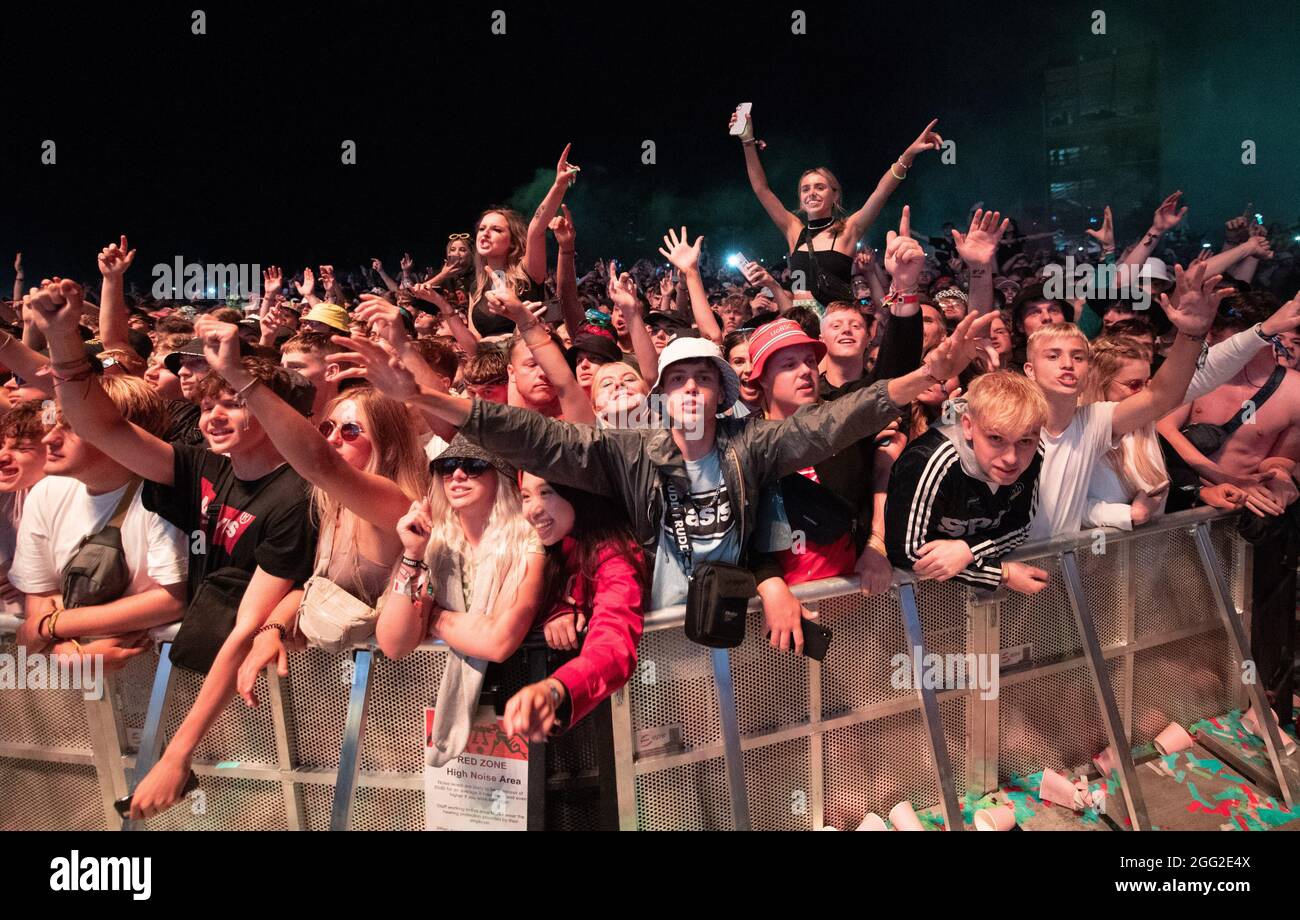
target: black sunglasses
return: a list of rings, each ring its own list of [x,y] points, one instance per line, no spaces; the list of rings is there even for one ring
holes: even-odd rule
[[[347,442],[355,441],[365,430],[356,422],[345,422],[341,426],[337,426],[342,439]],[[336,423],[331,420],[326,420],[319,425],[319,430],[323,437],[330,438],[336,427]]]
[[[480,476],[490,468],[491,464],[485,460],[473,458],[440,458],[432,462],[433,471],[438,475],[444,477],[452,476],[458,468],[463,470],[467,476],[472,478]]]

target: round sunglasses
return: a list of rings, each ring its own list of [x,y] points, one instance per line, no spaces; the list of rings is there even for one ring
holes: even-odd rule
[[[331,437],[336,427],[339,429],[340,435],[345,442],[354,442],[365,430],[357,422],[346,422],[338,426],[333,420],[326,420],[319,425],[319,432],[326,438]]]
[[[472,478],[480,476],[490,468],[491,464],[485,460],[474,458],[440,458],[432,462],[432,466],[435,473],[440,476],[445,477],[452,476],[458,468],[463,470],[468,477]]]

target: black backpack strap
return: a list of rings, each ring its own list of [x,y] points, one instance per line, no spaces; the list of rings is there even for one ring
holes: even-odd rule
[[[1244,424],[1248,412],[1257,413],[1279,387],[1286,374],[1286,368],[1281,365],[1277,365],[1266,382],[1257,391],[1251,399],[1246,402],[1233,418],[1222,426],[1226,436],[1230,436]]]

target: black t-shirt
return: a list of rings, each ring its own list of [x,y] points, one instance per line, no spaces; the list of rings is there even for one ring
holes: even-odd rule
[[[190,539],[189,586],[191,598],[206,575],[222,567],[236,567],[252,574],[257,566],[273,576],[302,583],[312,575],[318,533],[310,514],[310,485],[286,463],[258,480],[245,481],[235,478],[229,459],[202,448],[174,444],[174,486],[145,482],[143,490],[143,505],[183,531]],[[207,530],[207,508],[214,499],[221,507],[214,533]]]
[[[198,427],[200,414],[200,407],[186,400],[169,400],[168,405],[169,420],[167,429],[162,439],[169,443],[204,447],[205,439]]]

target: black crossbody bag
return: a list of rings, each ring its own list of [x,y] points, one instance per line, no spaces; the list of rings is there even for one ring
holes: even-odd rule
[[[1229,437],[1239,429],[1245,420],[1248,411],[1258,412],[1278,388],[1285,376],[1286,368],[1278,365],[1268,379],[1231,419],[1221,425],[1203,422],[1185,426],[1180,433],[1184,435],[1197,450],[1208,457],[1220,450]]]
[[[223,644],[234,629],[239,606],[245,591],[251,581],[251,574],[238,567],[225,566],[206,574],[189,604],[171,647],[170,660],[176,666],[202,674],[207,674]],[[228,468],[226,481],[221,491],[209,504],[204,523],[204,534],[208,549],[214,545],[220,514],[233,486],[234,472]]]
[[[676,486],[664,476],[663,485],[669,522],[688,576],[688,590],[685,619],[685,633],[691,641],[713,648],[728,648],[740,645],[744,641],[748,603],[758,593],[753,573],[739,566],[725,563],[708,562],[695,566],[686,527],[684,510]]]

